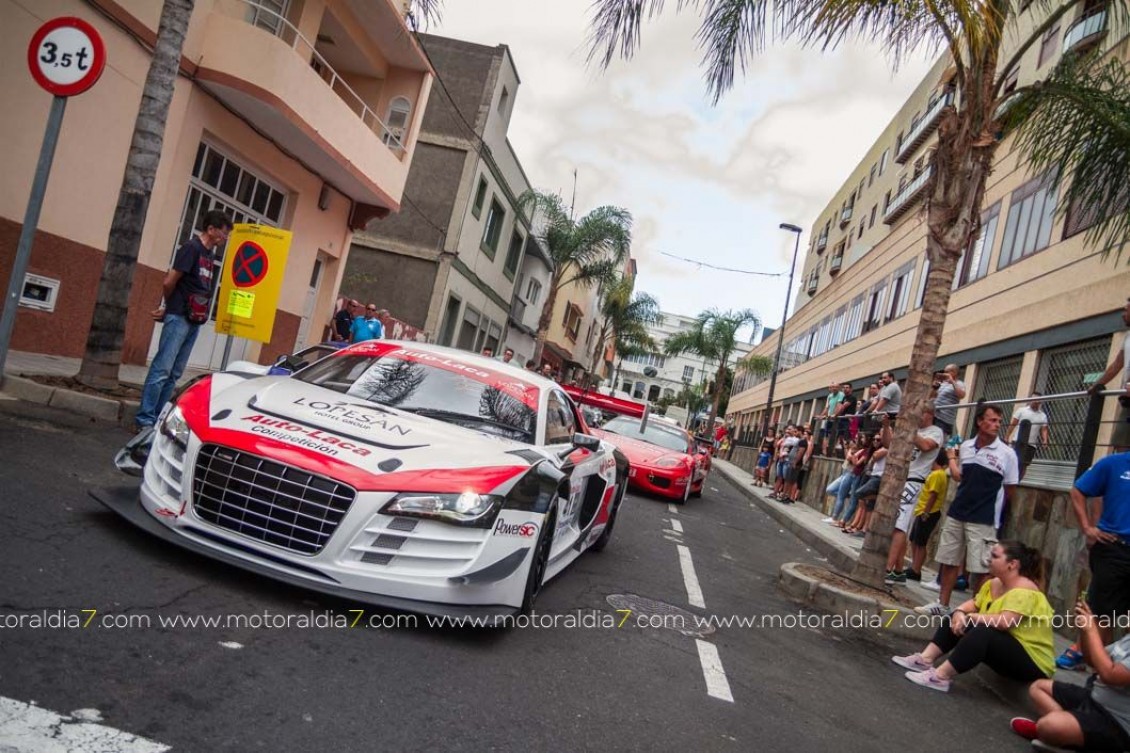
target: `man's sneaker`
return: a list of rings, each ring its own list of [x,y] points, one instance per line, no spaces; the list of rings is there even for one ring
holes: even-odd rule
[[[1014,733],[1028,740],[1033,740],[1037,738],[1037,725],[1035,721],[1024,717],[1015,717],[1010,720],[1010,727]]]
[[[920,653],[915,653],[907,656],[892,656],[892,662],[906,669],[918,672],[930,669],[932,665],[924,660]]]
[[[1082,654],[1078,649],[1077,643],[1069,647],[1057,658],[1055,663],[1057,668],[1067,670],[1084,671],[1086,665]]]
[[[909,569],[904,570],[904,574],[908,581],[912,581],[921,582],[921,573],[908,568]]]
[[[942,692],[947,692],[950,690],[951,682],[943,679],[938,676],[935,669],[932,667],[926,670],[917,672],[913,671],[905,673],[905,677],[912,682],[921,686]]]
[[[964,576],[959,576],[956,581],[954,588],[957,591],[964,592],[968,590],[969,584],[968,578]]]
[[[884,583],[889,584],[905,584],[907,581],[907,577],[905,573],[900,571],[889,571],[886,575]]]
[[[940,591],[940,584],[935,581],[928,581],[930,582],[923,583],[922,586],[925,589],[933,591]]]
[[[950,610],[948,606],[944,605],[939,602],[933,602],[926,605],[915,607],[915,611],[920,614],[935,616],[946,616],[950,614]]]

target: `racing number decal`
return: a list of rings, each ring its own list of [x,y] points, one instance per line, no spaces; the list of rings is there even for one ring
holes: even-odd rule
[[[556,531],[560,533],[576,525],[579,514],[586,476],[581,474],[579,467],[574,469],[570,482],[569,498],[561,505],[558,517]]]

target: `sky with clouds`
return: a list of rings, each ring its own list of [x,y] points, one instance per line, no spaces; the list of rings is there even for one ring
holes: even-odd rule
[[[735,269],[787,274],[794,236],[777,228],[782,221],[802,226],[801,254],[816,217],[931,66],[925,54],[904,62],[895,74],[877,45],[858,44],[828,53],[777,44],[752,59],[750,68],[716,106],[711,103],[694,38],[699,21],[692,12],[675,13],[672,2],[666,14],[644,26],[641,49],[631,61],[616,61],[606,72],[586,63],[590,0],[445,0],[441,20],[428,31],[486,45],[508,44],[521,80],[508,136],[533,185],[569,197],[577,170],[577,213],[608,203],[624,207],[634,215],[633,255],[638,261],[637,289],[653,293],[665,311],[692,316],[707,308],[753,308],[771,328],[779,325],[788,280],[718,271],[674,259],[664,253]]]

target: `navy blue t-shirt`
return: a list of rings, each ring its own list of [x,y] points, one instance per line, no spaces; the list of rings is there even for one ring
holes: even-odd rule
[[[1097,526],[1100,530],[1130,539],[1130,451],[1104,457],[1096,463],[1075,482],[1074,487],[1087,497],[1103,497],[1102,512]]]
[[[959,452],[959,460],[961,468],[961,480],[954,499],[948,511],[948,516],[957,520],[975,524],[993,524],[995,519],[995,507],[997,496],[1003,486],[1010,486],[1018,483],[1018,466],[1015,451],[997,438],[987,445],[977,447],[977,437],[962,442]]]
[[[190,294],[199,294],[211,297],[213,274],[213,256],[196,235],[177,250],[172,268],[183,273],[172,293],[166,300],[166,313],[187,317],[187,299]]]

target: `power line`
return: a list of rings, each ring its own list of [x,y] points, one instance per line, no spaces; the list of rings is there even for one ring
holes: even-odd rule
[[[665,252],[660,252],[662,255],[682,261],[694,264],[700,267],[704,267],[716,270],[751,275],[770,277],[782,277],[788,274],[784,272],[778,273],[769,273],[731,268],[713,265],[702,261],[678,256]]]

